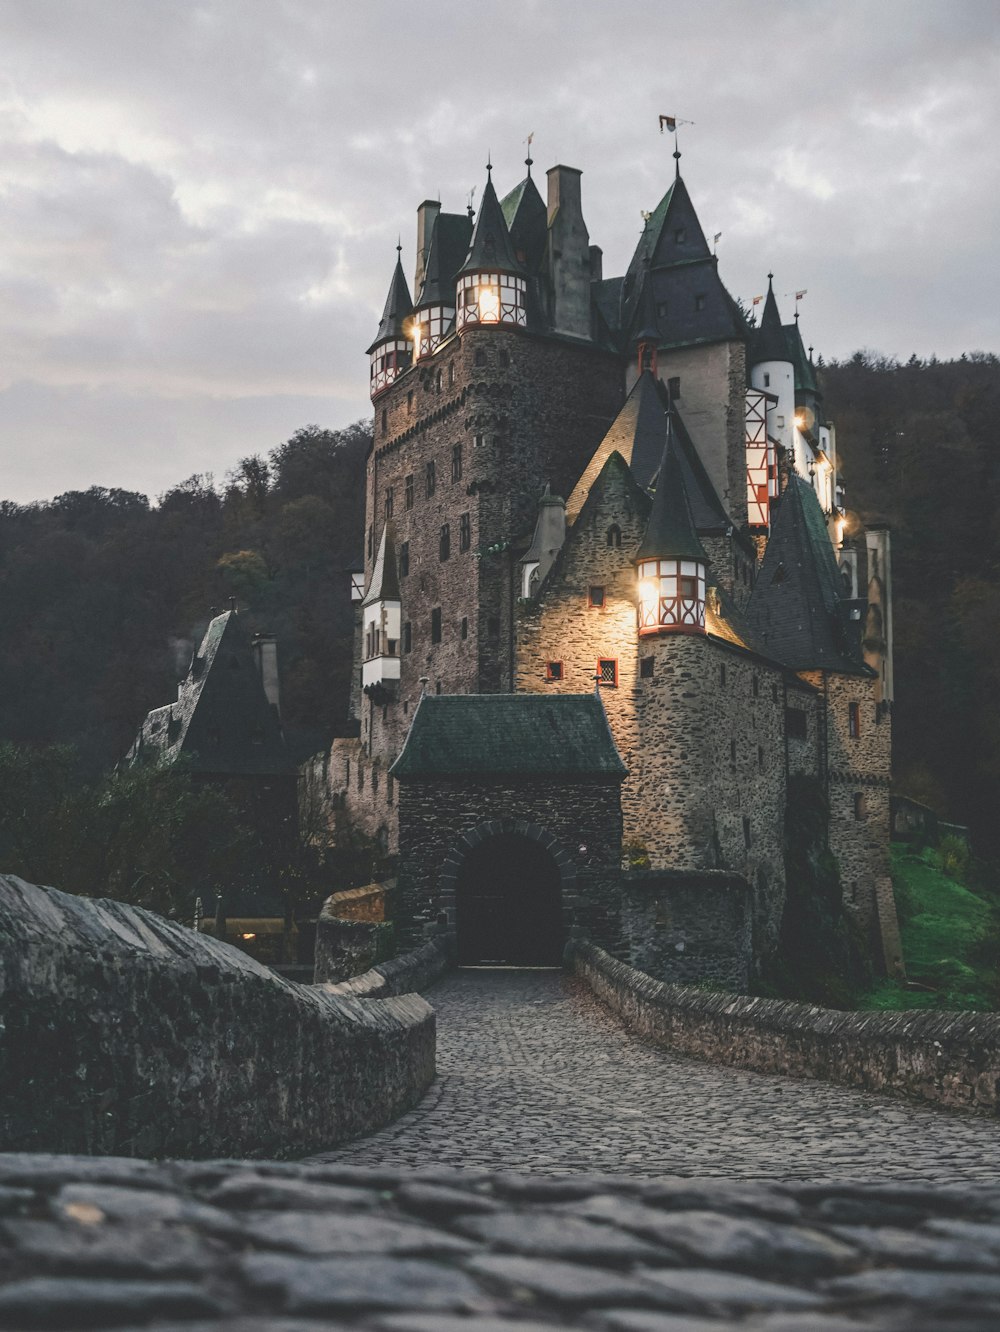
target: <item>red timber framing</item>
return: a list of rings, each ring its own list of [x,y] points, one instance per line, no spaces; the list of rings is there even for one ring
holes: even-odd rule
[[[774,396],[762,390],[750,388],[746,393],[746,448],[748,523],[751,528],[770,528],[770,501],[776,494],[777,476],[775,446],[767,431],[768,405],[777,402]]]

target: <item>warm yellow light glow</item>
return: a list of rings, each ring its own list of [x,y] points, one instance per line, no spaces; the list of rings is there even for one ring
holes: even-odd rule
[[[500,315],[500,300],[498,290],[494,287],[486,285],[481,285],[478,291],[479,319],[483,322],[498,322]]]
[[[255,933],[241,933],[239,937],[241,940],[248,941],[253,940],[257,937]]]
[[[656,583],[648,579],[644,579],[639,584],[638,592],[640,601],[647,604],[655,604],[658,594],[658,589]]]
[[[804,426],[806,421],[805,412],[800,411],[795,414],[795,424],[801,430]]]

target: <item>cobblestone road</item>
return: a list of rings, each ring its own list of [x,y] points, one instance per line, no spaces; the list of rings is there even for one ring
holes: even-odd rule
[[[556,971],[472,970],[455,971],[427,995],[438,1012],[438,1079],[418,1108],[385,1130],[313,1160],[371,1165],[507,1169],[542,1174],[600,1171],[647,1177],[663,1175],[840,1179],[1000,1180],[1000,1127],[992,1120],[933,1109],[815,1081],[776,1077],[704,1063],[650,1047],[630,1036],[578,980]]]

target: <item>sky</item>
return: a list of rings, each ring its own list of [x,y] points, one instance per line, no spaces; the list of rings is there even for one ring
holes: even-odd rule
[[[657,132],[660,113],[680,117],[681,168],[707,235],[720,231],[719,270],[731,293],[748,301],[765,290],[770,268],[785,319],[800,288],[803,339],[829,360],[866,348],[903,358],[1000,350],[1000,266],[995,255],[1000,174],[1000,5],[991,0],[674,0],[642,6],[591,0],[420,0],[7,0],[0,0],[0,494],[21,503],[99,484],[158,494],[196,472],[222,480],[241,456],[267,452],[309,422],[336,429],[368,413],[366,349],[377,327],[400,237],[412,279],[417,204],[430,197],[459,212],[473,187],[481,194],[488,154],[501,195],[522,179],[529,132],[540,189],[546,168],[559,162],[582,169],[584,210],[592,242],[603,246],[606,277],[624,271],[643,223],[673,178],[672,139]]]

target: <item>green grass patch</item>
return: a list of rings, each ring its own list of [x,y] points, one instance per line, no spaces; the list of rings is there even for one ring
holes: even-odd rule
[[[899,981],[883,980],[862,1000],[861,1007],[872,1009],[940,1008],[966,1010],[993,1010],[1000,999],[998,964],[1000,960],[1000,926],[996,900],[974,890],[945,870],[964,871],[949,847],[917,849],[907,845],[892,845],[893,878],[908,980],[926,988],[913,988]]]

